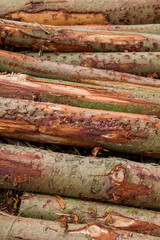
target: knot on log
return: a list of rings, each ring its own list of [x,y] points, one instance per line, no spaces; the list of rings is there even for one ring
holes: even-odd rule
[[[108,227],[105,227],[101,225],[97,224],[91,223],[80,229],[74,230],[69,230],[70,233],[80,233],[88,236],[91,237],[92,240],[102,240],[106,239],[107,240],[107,239],[114,240],[117,238],[118,234],[116,234],[113,230]]]
[[[119,185],[119,184],[123,183],[125,179],[125,175],[126,169],[121,166],[116,166],[116,168],[115,166],[109,174],[109,179],[113,181],[114,182]]]

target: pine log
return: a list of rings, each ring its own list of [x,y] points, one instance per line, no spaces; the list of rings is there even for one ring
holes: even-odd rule
[[[107,202],[131,206],[142,207],[153,209],[160,209],[160,187],[159,182],[160,170],[160,166],[155,164],[149,164],[130,161],[125,159],[112,157],[106,158],[85,157],[68,154],[58,153],[39,149],[0,144],[0,188],[15,189],[23,191],[35,192],[51,194],[57,194],[62,196]]]
[[[37,22],[41,24],[65,25],[72,24],[94,24],[93,23],[105,24],[108,22],[112,24],[137,24],[156,23],[160,23],[160,18],[159,11],[160,5],[159,0],[134,0],[136,1],[128,0],[121,1],[119,0],[110,1],[102,0],[98,1],[94,0],[90,1],[91,0],[56,1],[48,0],[49,1],[26,0],[20,1],[22,0],[1,0],[0,17],[4,17],[10,19],[32,22]]]
[[[152,34],[141,33],[113,31],[94,30],[74,29],[58,28],[58,29],[48,25],[43,25],[28,23],[24,23],[16,21],[4,20],[0,20],[0,45],[19,47],[23,48],[27,48],[35,50],[41,50],[57,52],[79,52],[83,51],[94,52],[122,52],[126,50],[129,51],[136,51],[143,52],[147,51],[155,52],[160,51],[160,35]]]
[[[115,53],[55,53],[44,53],[40,56],[38,53],[30,52],[24,52],[25,55],[44,60],[56,62],[65,64],[76,65],[84,67],[89,67],[101,69],[112,70],[121,72],[147,76],[150,74],[156,73],[159,78],[160,76],[160,52],[136,52],[132,53],[130,52],[126,53],[121,52]]]
[[[106,89],[95,87],[70,83],[43,80],[37,79],[27,75],[19,74],[9,75],[0,75],[0,97],[1,97],[31,100],[43,102],[48,102],[64,104],[79,107],[91,109],[95,109],[117,111],[122,112],[147,114],[152,115],[160,117],[160,88],[154,87],[132,85],[131,89],[123,88],[119,87],[119,85],[115,83],[114,87],[106,88]]]
[[[147,240],[158,240],[158,237],[156,237],[124,231],[101,225],[92,223],[88,225],[71,225],[68,229],[60,227],[60,224],[54,222],[34,219],[28,218],[23,218],[18,216],[14,216],[6,214],[7,213],[0,212],[0,222],[1,228],[0,235],[0,239],[5,240],[7,239],[12,240],[20,240],[18,239],[25,240],[51,240],[55,239],[60,240],[89,240],[87,239],[94,240],[120,240],[124,239],[135,240],[141,240],[145,238]]]
[[[135,208],[118,206],[109,204],[105,204],[68,198],[64,198],[52,196],[28,193],[24,193],[21,198],[19,214],[24,217],[37,218],[54,221],[65,221],[68,223],[77,223],[81,224],[93,222],[124,230],[142,233],[147,233],[151,235],[160,236],[160,213],[152,211],[144,210]]]
[[[158,118],[145,115],[108,111],[81,108],[58,104],[48,103],[42,103],[26,100],[18,100],[7,98],[0,98],[0,136],[42,142],[76,146],[91,147],[100,146],[110,150],[147,155],[159,158],[160,156],[160,121]]]
[[[34,76],[45,78],[57,79],[77,82],[97,85],[102,86],[108,86],[112,87],[115,82],[119,83],[125,86],[129,83],[129,84],[133,84],[160,87],[160,81],[155,79],[134,75],[123,73],[118,72],[110,70],[105,70],[86,67],[77,66],[65,64],[49,61],[39,59],[27,56],[23,54],[19,54],[17,53],[0,50],[0,71],[15,72],[25,73]]]

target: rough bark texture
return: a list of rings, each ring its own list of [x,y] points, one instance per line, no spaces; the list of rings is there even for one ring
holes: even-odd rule
[[[147,240],[155,240],[159,238],[146,235],[133,233],[112,228],[97,224],[92,223],[88,225],[74,225],[69,226],[69,229],[62,228],[59,224],[53,222],[34,219],[18,217],[9,215],[2,212],[0,212],[0,222],[1,226],[0,237],[3,240],[9,239],[10,240],[51,240],[55,239],[60,240],[90,240],[117,240],[128,239],[141,240],[145,238]]]
[[[124,50],[131,51],[141,51],[139,52],[151,51],[155,52],[160,51],[160,35],[152,34],[126,32],[114,31],[93,30],[75,29],[55,28],[51,26],[47,25],[41,25],[37,24],[25,23],[7,20],[0,20],[0,44],[8,46],[21,47],[37,50],[41,50],[57,52],[76,52],[85,51],[94,52],[98,51],[103,52],[123,52]]]
[[[87,0],[59,1],[45,0],[41,1],[33,0],[32,1],[28,0],[9,0],[1,0],[1,4],[0,15],[2,17],[24,21],[31,21],[36,22],[56,25],[69,24],[83,24],[84,19],[86,20],[85,23],[92,23],[97,17],[97,23],[103,24],[104,23],[109,22],[113,24],[129,24],[160,23],[160,16],[159,12],[160,6],[159,0],[135,0],[134,2],[131,0],[123,0],[125,1],[116,0],[112,1],[108,0],[102,0],[98,1],[94,0]]]
[[[58,79],[77,82],[92,84],[102,86],[113,86],[113,82],[120,82],[121,84],[126,86],[129,83],[148,86],[153,86],[160,87],[160,81],[155,79],[149,78],[128,74],[118,72],[109,70],[105,70],[86,67],[77,66],[48,61],[35,58],[16,53],[4,51],[0,50],[0,71],[24,73],[39,77],[45,78]]]
[[[2,97],[31,100],[43,102],[50,102],[70,105],[84,108],[93,109],[107,110],[132,113],[145,113],[149,112],[149,115],[156,115],[157,112],[157,117],[160,117],[160,88],[152,87],[141,86],[133,85],[131,90],[127,89],[123,89],[115,84],[113,88],[105,88],[107,89],[86,86],[77,84],[56,82],[52,81],[53,82],[42,80],[36,79],[27,75],[17,74],[11,75],[0,75],[0,96]]]
[[[25,55],[34,57],[35,58],[39,58],[43,60],[45,60],[62,63],[65,64],[77,65],[85,67],[89,67],[102,69],[118,71],[121,72],[147,76],[147,75],[155,73],[160,77],[160,52],[145,52],[141,53],[137,52],[131,53],[130,52],[126,53],[120,53],[122,52],[116,53],[55,53],[43,53],[41,56],[37,53],[30,52],[26,52]]]
[[[118,206],[93,202],[72,199],[70,198],[62,198],[62,200],[56,197],[37,194],[24,193],[21,199],[20,209],[19,212],[21,216],[35,218],[39,218],[47,220],[57,221],[61,222],[64,221],[68,223],[78,223],[82,224],[87,223],[94,222],[124,230],[150,234],[151,235],[160,236],[160,213],[158,212],[143,210],[135,208]],[[63,203],[64,201],[64,207]]]
[[[160,170],[160,165],[139,163],[119,158],[112,157],[106,158],[100,158],[76,156],[75,155],[50,152],[33,148],[18,147],[0,144],[0,188],[17,189],[23,191],[36,192],[54,194],[82,199],[89,199],[126,205],[144,207],[152,209],[160,209],[160,186],[159,182]]]
[[[49,103],[42,103],[25,100],[19,100],[3,98],[0,98],[0,136],[10,137],[35,141],[61,144],[68,145],[89,147],[100,146],[113,150],[141,154],[149,155],[160,158],[160,121],[158,118],[145,115],[97,110],[88,109],[84,108],[80,108],[64,105]]]

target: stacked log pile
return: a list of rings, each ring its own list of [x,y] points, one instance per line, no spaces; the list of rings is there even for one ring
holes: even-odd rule
[[[19,199],[15,215],[5,213],[0,207],[0,239],[47,240],[55,239],[60,240],[83,240],[152,239],[160,239],[160,168],[159,164],[160,154],[160,6],[159,0],[123,0],[106,1],[75,0],[71,1],[31,0],[0,0],[0,178],[0,188],[10,191],[18,191]],[[53,145],[57,149],[61,146],[78,147],[89,150],[91,154],[81,154],[76,149],[77,155],[66,152],[53,151]],[[98,156],[98,151],[107,151],[106,156]]]

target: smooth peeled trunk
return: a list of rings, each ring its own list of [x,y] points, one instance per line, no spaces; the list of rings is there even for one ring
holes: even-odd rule
[[[68,83],[53,81],[37,79],[27,75],[20,74],[0,75],[0,97],[32,100],[36,101],[57,103],[70,105],[73,106],[91,109],[107,110],[124,112],[133,113],[143,113],[156,116],[160,118],[160,88],[156,88],[143,86],[136,87],[138,85],[132,86],[131,90],[127,89],[123,89],[115,84],[113,88],[105,88],[107,89],[93,87],[77,84]]]
[[[60,221],[64,220],[68,223],[78,223],[82,224],[87,223],[94,222],[123,230],[131,231],[158,236],[160,237],[160,213],[152,211],[144,210],[135,208],[118,206],[109,204],[105,204],[68,198],[61,198],[53,196],[36,194],[26,193],[22,195],[20,205],[19,214],[24,217],[38,218],[47,220],[56,221]]]
[[[145,115],[108,111],[81,108],[58,104],[48,103],[43,103],[25,100],[18,100],[7,98],[0,98],[0,136],[42,142],[85,147],[91,147],[100,146],[110,150],[153,156],[159,158],[160,156],[160,121],[158,118]]]
[[[134,51],[143,52],[147,51],[155,52],[160,51],[160,35],[152,34],[141,33],[113,31],[94,30],[74,29],[58,28],[58,29],[48,25],[40,25],[36,23],[24,23],[16,21],[4,20],[0,20],[0,45],[4,46],[11,46],[21,48],[58,52],[79,52],[83,51],[94,52],[122,52],[126,50],[130,52]]]
[[[147,86],[151,86],[160,87],[160,81],[155,79],[134,75],[123,73],[118,72],[110,70],[95,69],[95,68],[77,66],[65,64],[49,61],[43,60],[17,53],[0,50],[0,71],[24,73],[34,76],[45,78],[57,79],[71,81],[75,82],[84,83],[108,87],[108,86],[112,87],[115,82],[125,86],[129,84],[134,84]]]
[[[139,163],[120,158],[112,157],[106,158],[84,157],[75,155],[52,152],[33,148],[12,146],[1,144],[0,147],[0,188],[15,189],[25,191],[52,194],[82,199],[94,200],[138,207],[145,207],[151,209],[160,209],[160,204],[159,200],[160,196],[160,186],[159,182],[160,166],[155,164]]]
[[[56,62],[64,64],[76,65],[84,67],[88,67],[101,69],[112,70],[121,72],[134,74],[146,76],[156,73],[156,75],[160,77],[160,52],[138,52],[130,53],[132,52],[124,53],[120,52],[116,53],[55,53],[44,53],[40,56],[38,53],[30,52],[26,52],[25,55],[44,60]]]
[[[49,0],[45,1],[29,0],[9,0],[1,0],[0,16],[5,18],[18,20],[30,22],[37,22],[41,24],[65,25],[72,24],[94,24],[93,23],[105,24],[108,22],[111,24],[137,24],[156,23],[160,23],[160,19],[159,12],[160,5],[159,0],[134,0],[136,1],[128,0],[123,0],[125,1],[117,0],[112,1],[108,0],[102,0],[98,1],[94,0],[90,1],[90,0],[56,1]]]
[[[25,240],[51,240],[55,239],[60,240],[89,240],[87,239],[94,240],[113,240],[130,239],[139,240],[143,239],[150,240],[158,239],[158,238],[146,235],[127,232],[108,227],[103,227],[105,226],[92,223],[88,225],[72,225],[67,229],[61,227],[60,224],[48,221],[39,220],[35,219],[25,218],[14,216],[12,216],[2,212],[0,212],[0,225],[1,223],[0,239],[5,240],[7,239],[12,240],[20,240],[18,239]]]

